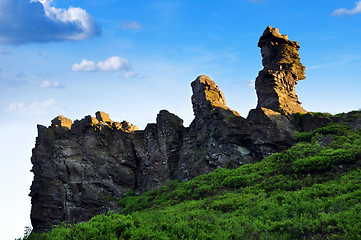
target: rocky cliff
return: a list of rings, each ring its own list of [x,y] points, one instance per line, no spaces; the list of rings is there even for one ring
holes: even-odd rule
[[[316,120],[310,125],[314,118],[309,114],[296,118],[294,112],[307,113],[301,106],[295,93],[295,85],[298,80],[304,79],[304,68],[300,61],[298,54],[298,42],[290,41],[286,35],[281,35],[277,29],[268,27],[260,39],[259,44],[262,53],[264,69],[259,73],[256,82],[258,101],[257,108],[250,111],[249,115],[246,119],[227,107],[224,95],[210,78],[203,75],[196,78],[191,84],[193,94],[191,98],[195,117],[189,127],[184,127],[182,119],[165,110],[159,112],[156,123],[150,124],[143,130],[139,130],[133,125],[125,121],[120,123],[111,120],[108,114],[97,112],[94,117],[88,116],[81,120],[73,121],[62,116],[56,117],[49,127],[38,125],[38,135],[32,157],[34,178],[30,194],[32,201],[31,219],[34,231],[45,231],[62,221],[79,222],[88,220],[94,215],[116,209],[116,198],[123,196],[129,190],[139,193],[165,185],[169,180],[176,179],[183,181],[211,172],[217,168],[226,167],[235,168],[243,164],[255,162],[270,154],[289,148],[294,142],[292,135],[299,128],[313,128],[328,123],[327,119]]]

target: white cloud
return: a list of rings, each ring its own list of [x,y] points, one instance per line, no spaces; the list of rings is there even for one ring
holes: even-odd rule
[[[54,21],[54,22],[59,21],[63,22],[64,24],[73,23],[77,24],[81,31],[76,34],[65,36],[71,40],[80,40],[88,38],[93,36],[94,31],[94,27],[95,22],[91,16],[87,14],[86,10],[79,8],[73,7],[69,7],[68,10],[62,9],[58,9],[52,6],[51,5],[52,0],[38,0],[43,4],[46,16]]]
[[[47,112],[50,108],[56,107],[56,101],[53,99],[48,99],[41,102],[35,102],[28,105],[22,102],[14,102],[10,104],[6,110],[9,112],[14,112],[22,114],[43,114]]]
[[[361,1],[359,1],[355,3],[355,7],[354,8],[349,10],[344,8],[337,9],[331,14],[334,16],[352,15],[354,15],[360,13],[361,13]]]
[[[42,88],[60,88],[63,86],[57,81],[44,80],[40,85]]]
[[[103,61],[101,61],[97,63],[84,59],[79,63],[77,63],[73,64],[72,69],[74,71],[111,71],[122,70],[126,70],[130,69],[130,64],[128,60],[117,56],[113,56]]]
[[[96,69],[96,64],[94,62],[83,59],[80,63],[77,63],[73,64],[72,69],[74,71],[95,71]]]
[[[130,67],[128,60],[116,56],[112,56],[103,62],[99,62],[97,65],[97,68],[102,71],[113,71],[123,69],[121,70],[129,69]]]
[[[122,24],[122,28],[125,29],[139,29],[143,26],[141,24],[135,21],[133,21],[129,23],[123,22]]]
[[[67,40],[81,40],[91,38],[100,34],[100,28],[92,17],[83,9],[75,7],[70,7],[67,9],[63,9],[52,6],[52,0],[0,0],[0,42],[11,44],[21,44],[31,42],[66,41]]]

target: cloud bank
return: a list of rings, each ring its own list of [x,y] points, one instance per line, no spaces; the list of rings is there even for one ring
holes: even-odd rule
[[[82,40],[91,38],[100,35],[100,28],[93,18],[83,9],[75,7],[70,7],[67,9],[63,9],[52,6],[52,0],[0,0],[0,42],[7,44],[22,44],[32,42],[67,41],[68,40]]]
[[[126,70],[130,69],[130,64],[128,60],[117,56],[113,56],[103,61],[96,63],[95,62],[84,59],[79,63],[76,63],[72,65],[72,70],[75,71],[83,71],[87,72],[94,71],[109,71]]]
[[[355,7],[354,8],[349,10],[344,8],[337,9],[331,14],[334,16],[352,15],[354,15],[360,13],[361,13],[361,1],[359,1],[355,3]]]

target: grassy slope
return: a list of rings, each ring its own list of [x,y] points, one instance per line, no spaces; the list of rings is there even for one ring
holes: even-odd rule
[[[120,214],[111,213],[97,216],[85,223],[59,226],[49,233],[31,235],[28,239],[341,239],[361,239],[361,131],[354,131],[344,125],[331,125],[308,133],[301,133],[296,136],[299,142],[296,146],[282,153],[275,154],[256,164],[242,166],[237,169],[219,169],[211,173],[183,183],[173,182],[163,188],[137,196],[130,194],[119,202],[124,207]]]

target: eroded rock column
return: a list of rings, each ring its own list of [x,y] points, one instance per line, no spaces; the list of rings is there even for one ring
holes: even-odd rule
[[[255,83],[258,100],[257,108],[267,108],[285,115],[290,115],[299,112],[306,113],[307,111],[302,108],[295,91],[295,86],[299,80],[305,79],[305,67],[301,64],[298,51],[300,47],[298,42],[289,40],[287,35],[280,34],[278,28],[273,28],[268,26],[260,38],[258,45],[261,49],[262,58],[263,58],[262,62],[264,69],[260,71]]]

